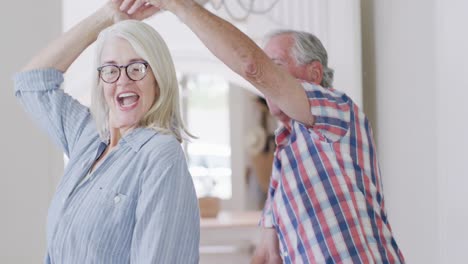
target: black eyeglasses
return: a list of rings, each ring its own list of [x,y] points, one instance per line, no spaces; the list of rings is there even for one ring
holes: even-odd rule
[[[105,65],[97,68],[98,72],[99,72],[99,76],[104,82],[109,83],[114,83],[120,78],[121,74],[121,69],[124,68],[128,78],[131,80],[136,81],[142,80],[147,74],[148,70],[147,71],[149,64],[146,62],[134,62],[127,65],[122,66],[114,65]]]

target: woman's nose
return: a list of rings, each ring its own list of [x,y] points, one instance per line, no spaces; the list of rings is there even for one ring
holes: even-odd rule
[[[129,79],[128,74],[127,76],[126,70],[125,68],[121,68],[121,73],[117,81],[117,84],[121,84],[119,85],[130,83],[128,82],[133,82],[133,80]]]

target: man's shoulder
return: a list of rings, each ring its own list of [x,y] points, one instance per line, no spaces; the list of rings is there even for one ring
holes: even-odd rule
[[[306,92],[307,97],[310,99],[330,99],[339,100],[340,102],[347,103],[353,103],[352,99],[344,92],[340,90],[336,89],[332,87],[324,87],[320,85],[315,84],[306,82],[303,82],[302,85],[304,89]]]

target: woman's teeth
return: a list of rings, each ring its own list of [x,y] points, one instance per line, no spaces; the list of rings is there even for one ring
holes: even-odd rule
[[[123,93],[118,96],[118,101],[121,106],[130,106],[134,104],[138,101],[139,97],[136,93],[126,92],[128,93]]]

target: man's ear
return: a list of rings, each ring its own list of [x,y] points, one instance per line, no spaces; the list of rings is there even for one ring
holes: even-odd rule
[[[313,61],[308,64],[307,65],[307,74],[309,79],[312,83],[320,85],[321,81],[322,83],[323,75],[323,68],[322,64],[318,61]]]

